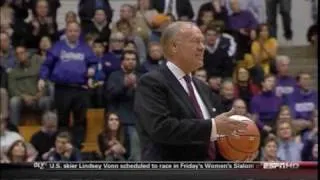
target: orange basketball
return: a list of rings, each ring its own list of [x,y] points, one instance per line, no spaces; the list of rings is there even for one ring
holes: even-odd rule
[[[245,122],[248,126],[247,127],[247,131],[235,136],[224,136],[220,137],[217,139],[217,143],[219,150],[220,153],[225,159],[233,161],[243,161],[251,157],[259,150],[260,140],[260,133],[254,121],[249,119],[248,117],[238,115],[234,115],[229,118]]]

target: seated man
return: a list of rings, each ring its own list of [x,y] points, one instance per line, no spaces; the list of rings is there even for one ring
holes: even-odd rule
[[[43,91],[38,91],[37,88],[38,75],[39,75],[40,62],[36,59],[30,57],[25,46],[24,45],[20,45],[16,47],[15,51],[18,62],[17,66],[8,74],[8,83],[9,89],[8,87],[10,98],[10,120],[12,124],[17,125],[19,124],[21,110],[23,106],[26,106],[34,109],[39,108],[44,111],[49,110],[51,105],[51,101],[49,96],[45,96]]]

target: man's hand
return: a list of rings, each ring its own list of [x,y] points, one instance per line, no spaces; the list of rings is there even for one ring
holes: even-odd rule
[[[38,89],[39,91],[43,91],[45,87],[45,81],[41,79],[38,81]]]
[[[233,107],[229,112],[226,112],[219,115],[215,117],[215,121],[218,135],[223,135],[227,136],[232,135],[239,135],[237,134],[247,130],[247,124],[241,121],[230,119],[229,117],[235,114]]]
[[[66,146],[65,153],[64,151],[64,156],[68,158],[70,157],[72,153],[73,147],[69,142]]]

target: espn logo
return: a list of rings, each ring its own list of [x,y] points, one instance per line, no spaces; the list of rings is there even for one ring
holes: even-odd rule
[[[299,163],[291,162],[264,162],[263,165],[263,169],[295,169],[299,168],[300,164],[299,166]]]

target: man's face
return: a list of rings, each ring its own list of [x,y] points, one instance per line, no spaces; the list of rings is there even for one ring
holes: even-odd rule
[[[152,45],[149,49],[149,54],[153,61],[154,60],[158,60],[162,58],[163,56],[163,54],[162,49],[160,45]]]
[[[209,85],[211,88],[212,89],[218,91],[220,90],[221,83],[222,79],[219,77],[213,77],[208,80]]]
[[[10,40],[7,34],[1,33],[0,34],[0,50],[3,51],[7,51],[9,49],[10,45]]]
[[[40,16],[42,17],[46,17],[48,14],[48,6],[47,2],[43,1],[39,1],[41,2],[37,3],[36,9],[36,13]]]
[[[124,58],[122,62],[122,65],[125,70],[129,72],[132,72],[136,67],[137,58],[136,58],[135,54],[127,54],[129,53],[125,54]]]
[[[131,8],[127,6],[122,6],[120,9],[120,19],[125,19],[129,20],[133,17],[133,13]]]
[[[55,121],[44,121],[44,122],[43,126],[47,133],[50,134],[54,134],[57,130],[57,122]]]
[[[232,0],[230,1],[230,5],[232,12],[235,12],[233,13],[238,12],[240,11],[240,6],[238,0]]]
[[[189,25],[187,24],[181,28],[180,32],[177,33],[178,38],[175,44],[175,48],[174,52],[177,57],[177,59],[180,59],[184,63],[180,63],[185,65],[185,70],[192,72],[198,69],[203,66],[203,57],[205,48],[204,45],[204,37],[201,32],[199,28],[194,25]]]
[[[280,124],[278,130],[279,128],[279,135],[281,139],[287,139],[291,138],[292,134],[292,130],[290,124],[285,122]]]
[[[124,48],[124,46],[125,38],[123,37],[117,36],[119,37],[111,38],[110,41],[110,48],[113,50],[120,50]]]
[[[288,74],[289,62],[289,61],[284,60],[279,62],[276,64],[276,66],[278,71],[280,75],[286,75]]]
[[[218,36],[217,32],[216,32],[212,30],[208,30],[206,33],[206,44],[210,46],[214,45],[218,37]]]
[[[78,38],[79,40],[80,34],[80,28],[78,24],[74,23],[69,23],[67,26],[66,32],[66,36],[69,41],[74,43],[77,42]]]
[[[307,90],[310,89],[311,85],[311,76],[308,74],[301,74],[300,77],[299,84],[302,88]]]
[[[222,96],[227,99],[233,99],[234,97],[234,88],[233,83],[229,82],[231,83],[227,83],[223,84],[221,91]]]
[[[264,89],[266,90],[264,91],[270,91],[274,89],[275,85],[275,78],[273,77],[269,77],[267,78],[266,78],[262,84]]]
[[[100,56],[99,57],[103,55],[105,49],[102,43],[94,43],[93,46],[93,50],[96,56]]]
[[[28,53],[25,47],[17,47],[16,50],[16,57],[19,62],[19,63],[23,64],[27,62],[28,58]]]
[[[69,144],[70,143],[68,139],[67,138],[57,137],[55,143],[55,147],[57,152],[61,153],[66,151],[66,147],[68,143]]]
[[[240,100],[236,100],[233,105],[233,107],[235,110],[235,114],[240,115],[245,115],[247,112],[246,103],[245,105],[244,101]]]
[[[94,20],[98,23],[103,23],[106,19],[106,15],[104,11],[102,10],[97,10],[95,11]]]

